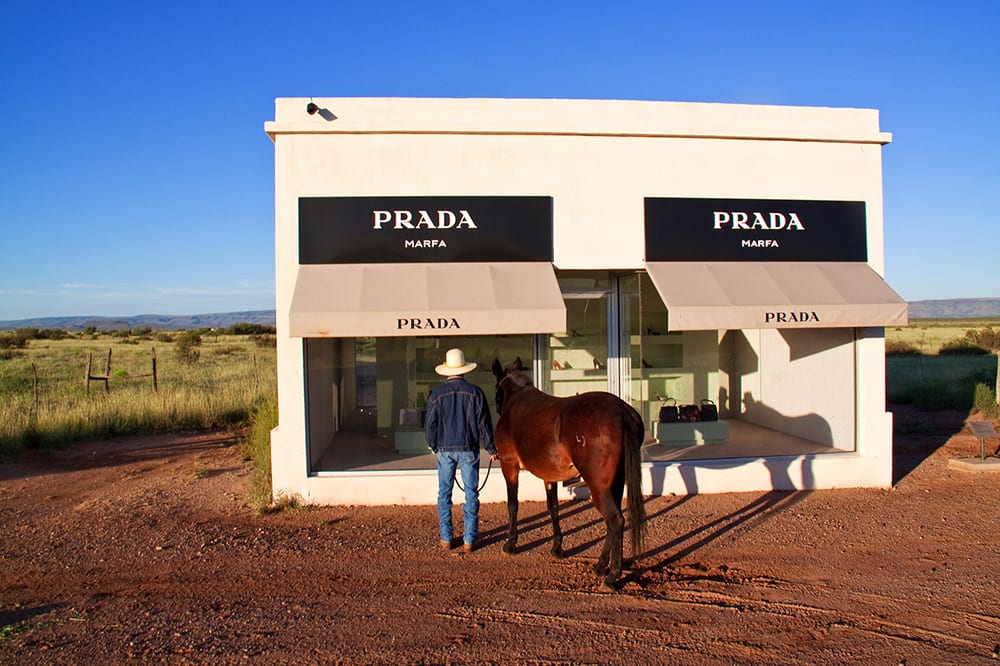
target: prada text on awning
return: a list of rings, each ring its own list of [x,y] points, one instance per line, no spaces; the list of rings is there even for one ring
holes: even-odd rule
[[[566,311],[552,265],[546,262],[485,262],[481,263],[361,264],[299,265],[290,310],[290,336],[295,337],[355,337],[514,334],[565,332]]]
[[[689,330],[890,326],[905,325],[908,320],[906,303],[867,263],[859,262],[647,262],[647,270],[668,311],[668,331]]]

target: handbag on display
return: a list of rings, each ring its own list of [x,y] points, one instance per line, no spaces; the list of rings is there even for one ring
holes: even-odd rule
[[[674,399],[669,397],[664,399],[659,411],[659,422],[664,423],[671,423],[679,421],[679,413],[678,408]]]
[[[683,405],[679,407],[679,418],[681,422],[696,422],[700,420],[700,409],[698,405]]]
[[[703,399],[700,403],[700,421],[717,421],[719,417],[717,405],[710,399]]]

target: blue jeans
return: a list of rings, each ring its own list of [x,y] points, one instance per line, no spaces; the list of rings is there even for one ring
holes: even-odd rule
[[[462,485],[465,490],[465,501],[463,505],[463,515],[464,523],[463,540],[465,544],[473,544],[478,536],[479,521],[478,517],[479,503],[478,493],[480,452],[478,448],[474,451],[438,451],[437,459],[439,487],[437,504],[441,542],[450,542],[453,536],[452,511],[452,492],[457,466],[461,471]]]

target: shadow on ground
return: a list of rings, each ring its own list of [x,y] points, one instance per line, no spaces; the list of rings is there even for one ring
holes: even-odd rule
[[[888,409],[893,413],[893,485],[897,484],[947,443],[949,439],[964,428],[968,413],[956,410],[921,411],[910,405],[889,405]]]

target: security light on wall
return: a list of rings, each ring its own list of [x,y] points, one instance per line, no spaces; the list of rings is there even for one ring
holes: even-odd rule
[[[319,109],[318,105],[311,101],[306,105],[306,110],[309,115],[315,115]]]

